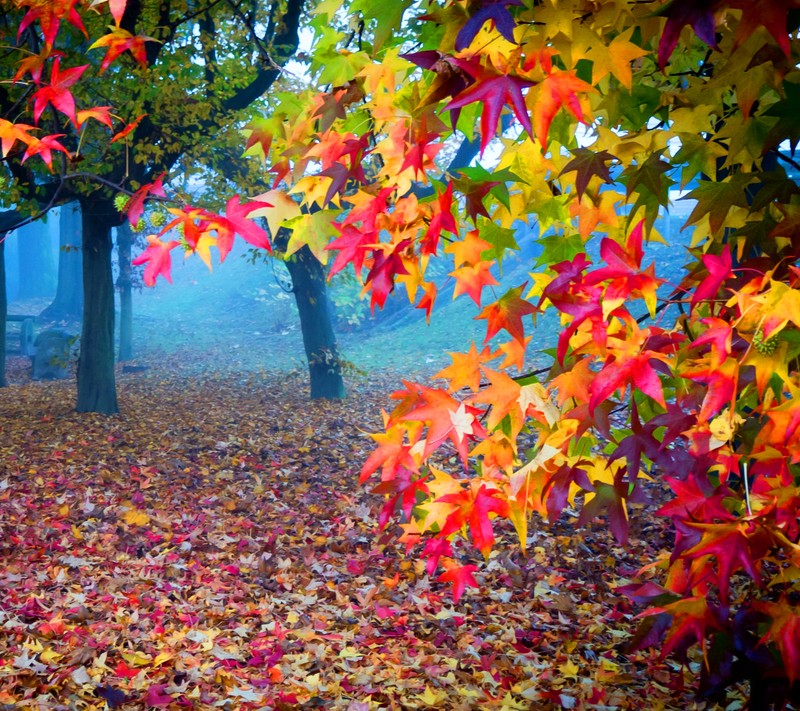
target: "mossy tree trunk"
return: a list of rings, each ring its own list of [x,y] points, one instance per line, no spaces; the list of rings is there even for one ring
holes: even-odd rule
[[[286,262],[292,280],[295,299],[298,308],[305,351],[308,364],[310,380],[310,395],[312,399],[343,399],[346,395],[342,374],[342,366],[332,322],[325,275],[323,266],[307,247],[303,247]]]
[[[133,318],[131,265],[133,236],[130,225],[126,220],[116,229],[117,237],[117,249],[119,268],[119,273],[117,281],[117,289],[120,295],[120,316],[118,361],[126,361],[133,359],[132,337],[133,333]]]
[[[81,251],[81,218],[80,205],[77,201],[63,205],[60,209],[58,275],[57,289],[54,300],[44,311],[41,316],[48,319],[59,320],[80,320],[83,308],[82,260]]]
[[[119,221],[119,214],[110,200],[100,197],[90,197],[81,199],[84,302],[83,319],[77,377],[78,383],[77,412],[96,412],[104,414],[114,414],[118,412],[114,367],[114,288],[111,258],[112,243],[111,230]]]

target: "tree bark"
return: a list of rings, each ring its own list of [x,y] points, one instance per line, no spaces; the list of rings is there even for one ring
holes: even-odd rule
[[[119,220],[119,215],[111,201],[101,197],[81,199],[84,301],[83,320],[77,378],[78,383],[77,412],[97,412],[103,414],[114,414],[118,412],[114,367],[114,289],[111,259],[111,229]]]
[[[7,387],[6,368],[6,353],[7,301],[5,259],[5,244],[6,232],[0,232],[0,387]]]
[[[296,253],[286,263],[292,279],[294,294],[299,313],[301,328],[310,377],[310,398],[315,399],[345,399],[346,393],[342,376],[342,366],[332,322],[325,275],[323,266],[306,246]]]
[[[126,220],[117,229],[117,248],[119,271],[117,286],[120,296],[120,316],[118,361],[128,361],[133,359],[132,337],[133,333],[133,318],[131,264],[133,238],[130,225]]]
[[[82,258],[81,253],[81,215],[78,201],[63,205],[60,209],[58,276],[56,296],[53,301],[40,315],[44,318],[54,320],[80,320],[83,308]]]

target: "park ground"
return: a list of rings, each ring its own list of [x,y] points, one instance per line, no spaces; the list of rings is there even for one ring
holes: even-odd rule
[[[638,512],[630,546],[617,548],[601,522],[577,533],[568,514],[554,526],[533,522],[526,556],[521,553],[510,528],[498,528],[499,542],[488,562],[463,549],[462,554],[479,566],[480,590],[468,590],[460,602],[397,541],[398,529],[378,530],[381,497],[358,485],[359,470],[399,375],[381,369],[349,378],[349,399],[344,402],[308,402],[301,368],[281,374],[236,368],[197,370],[193,350],[145,351],[135,363],[148,370],[118,374],[121,415],[109,417],[74,413],[74,381],[29,382],[27,361],[10,358],[11,387],[0,394],[3,457],[0,479],[0,708],[43,709],[413,709],[710,709],[716,706],[693,700],[691,686],[702,659],[693,659],[681,678],[677,664],[659,659],[658,650],[626,652],[640,610],[614,591],[668,546],[669,531],[649,508]],[[734,691],[722,708],[743,708],[743,699]],[[248,352],[255,344],[243,341],[228,353]]]

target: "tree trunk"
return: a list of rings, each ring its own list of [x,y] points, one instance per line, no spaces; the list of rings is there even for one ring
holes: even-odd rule
[[[299,313],[304,344],[310,376],[310,395],[312,399],[343,399],[346,395],[342,374],[342,367],[332,323],[325,276],[323,266],[307,247],[303,247],[286,263],[292,279],[294,294]]]
[[[120,295],[120,316],[118,361],[126,361],[133,359],[132,337],[133,325],[132,288],[131,272],[132,268],[131,262],[133,237],[130,225],[126,220],[117,229],[117,249],[119,268],[119,274],[116,285]]]
[[[25,225],[18,230],[19,269],[20,280],[18,298],[23,299],[47,296],[51,296],[55,288],[55,267],[53,255],[50,226],[43,219],[39,221]]]
[[[0,387],[7,387],[6,370],[6,353],[7,299],[6,284],[5,261],[5,239],[8,233],[0,232]]]
[[[78,383],[77,412],[118,413],[114,368],[114,289],[111,259],[111,229],[119,219],[119,214],[111,201],[100,198],[86,198],[81,201],[84,299],[83,319],[77,377]]]
[[[80,320],[83,308],[82,260],[81,251],[81,216],[79,202],[75,202],[64,205],[60,208],[58,273],[57,291],[54,300],[42,313],[42,317],[53,320]]]

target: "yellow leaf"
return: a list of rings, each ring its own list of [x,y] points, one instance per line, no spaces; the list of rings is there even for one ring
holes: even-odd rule
[[[166,652],[161,652],[163,653],[158,654],[152,662],[152,666],[157,667],[170,660],[174,658],[174,654]]]
[[[578,666],[570,660],[558,667],[559,671],[565,679],[566,678],[577,679],[580,670]]]
[[[136,509],[128,509],[123,516],[123,520],[129,525],[145,526],[149,523],[150,519],[148,515],[144,512]]]
[[[430,706],[439,707],[443,701],[445,701],[447,697],[446,693],[442,691],[435,691],[428,686],[426,686],[424,693],[415,695],[415,698],[419,699],[423,704]]]
[[[266,217],[270,233],[274,238],[280,228],[288,221],[301,215],[301,210],[298,204],[282,190],[271,190],[253,198],[253,200],[268,203],[274,207],[257,209],[250,214],[254,217],[261,216]]]
[[[287,245],[286,256],[292,255],[304,246],[308,246],[310,250],[322,264],[327,264],[328,252],[325,248],[331,240],[337,234],[331,224],[335,212],[328,210],[323,210],[310,214],[303,214],[287,222],[285,226],[291,228],[292,232]]]
[[[122,652],[121,655],[128,666],[135,667],[141,667],[149,664],[152,660],[152,656],[139,651],[133,652]]]

